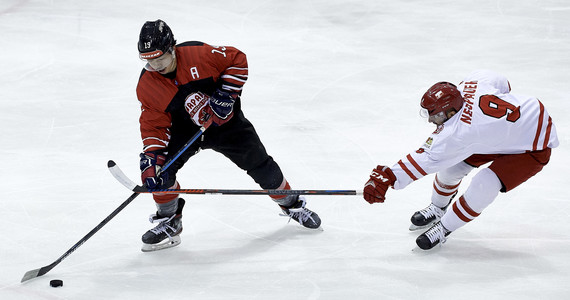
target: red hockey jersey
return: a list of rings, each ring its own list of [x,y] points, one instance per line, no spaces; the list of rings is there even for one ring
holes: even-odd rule
[[[211,95],[217,87],[227,91],[240,93],[248,75],[248,69],[246,55],[236,48],[227,46],[213,46],[200,42],[186,42],[175,46],[175,54],[177,62],[175,76],[162,75],[157,72],[142,71],[136,90],[137,96],[141,104],[141,114],[139,120],[144,152],[149,151],[163,150],[167,147],[173,130],[197,131],[198,127],[192,123],[184,108],[184,101],[191,93],[199,91]],[[240,107],[239,102],[236,108]]]

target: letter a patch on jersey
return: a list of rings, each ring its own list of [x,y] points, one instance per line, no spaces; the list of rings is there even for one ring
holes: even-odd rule
[[[190,73],[193,79],[195,79],[195,80],[200,78],[200,75],[199,75],[197,67],[191,67],[190,69]]]

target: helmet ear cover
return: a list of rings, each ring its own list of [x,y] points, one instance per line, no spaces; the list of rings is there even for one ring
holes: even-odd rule
[[[456,86],[454,84],[447,82],[438,82],[428,89],[423,96],[420,103],[420,106],[427,111],[430,117],[438,115],[441,116],[441,112],[445,116],[452,110],[459,112],[463,104],[464,100]]]

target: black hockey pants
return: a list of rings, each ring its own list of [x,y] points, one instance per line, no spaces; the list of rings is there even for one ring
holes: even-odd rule
[[[198,153],[200,149],[211,149],[222,154],[228,158],[236,165],[247,172],[262,189],[273,189],[277,188],[282,184],[284,177],[280,168],[270,155],[268,155],[265,148],[257,134],[253,125],[246,119],[241,110],[239,110],[230,121],[221,126],[211,125],[198,140],[191,145],[167,170],[168,174],[168,180],[163,186],[168,187],[173,185],[176,181],[176,174],[192,156]],[[177,134],[173,133],[168,148],[167,161],[178,152],[195,133],[197,131],[191,130],[184,132],[179,130],[173,132],[180,132]]]

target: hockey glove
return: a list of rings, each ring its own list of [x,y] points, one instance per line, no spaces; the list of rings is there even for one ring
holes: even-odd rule
[[[213,122],[218,126],[223,124],[227,122],[232,118],[233,114],[233,108],[235,103],[239,96],[237,93],[232,93],[219,89],[217,89],[213,94],[210,100],[210,106],[213,113]]]
[[[192,120],[196,125],[201,126],[208,128],[212,122],[212,111],[209,104],[210,97],[200,92],[192,93],[186,98],[185,104],[185,108]]]
[[[164,184],[167,181],[168,177],[166,172],[161,174],[157,176],[161,167],[165,164],[166,158],[164,155],[154,152],[146,152],[140,154],[140,160],[141,178],[143,183],[146,187],[151,189],[158,188]]]
[[[385,199],[385,195],[387,191],[388,187],[392,187],[396,179],[396,178],[391,169],[385,166],[378,165],[372,172],[369,179],[366,183],[364,187],[363,194],[364,199],[371,204],[381,202],[379,203],[383,203]]]

